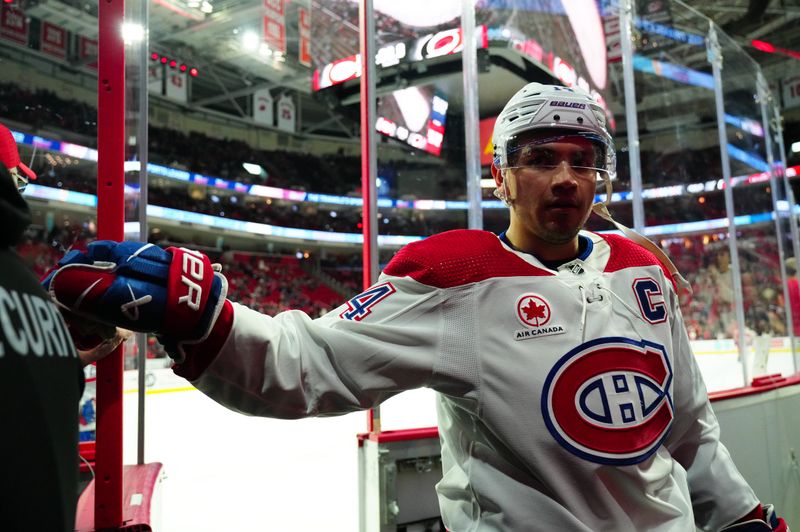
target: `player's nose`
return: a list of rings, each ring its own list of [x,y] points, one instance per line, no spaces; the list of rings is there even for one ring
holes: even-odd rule
[[[551,186],[555,188],[558,187],[577,187],[577,177],[574,170],[568,162],[564,160],[562,160],[553,171],[553,174],[551,180]]]

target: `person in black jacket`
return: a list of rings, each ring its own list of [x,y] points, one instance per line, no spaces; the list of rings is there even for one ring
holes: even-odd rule
[[[0,448],[3,464],[0,480],[0,529],[7,531],[42,531],[53,532],[74,530],[78,485],[78,407],[84,386],[83,365],[99,358],[119,343],[120,338],[104,345],[101,350],[77,352],[62,316],[36,278],[13,248],[31,221],[29,207],[19,192],[35,174],[20,162],[15,142],[9,130],[0,123],[0,259],[0,422],[2,426]]]
[[[32,172],[13,164],[16,147],[10,132],[0,125],[0,225],[0,235],[0,418],[4,428],[0,443],[0,456],[4,457],[3,473],[0,477],[0,521],[4,530],[30,530],[65,531],[74,529],[78,484],[78,404],[84,385],[82,365],[63,319],[35,276],[12,248],[30,223],[30,212],[17,187],[25,178],[32,177]]]
[[[4,428],[0,444],[0,455],[4,457],[4,470],[0,478],[0,520],[5,530],[74,530],[78,485],[78,404],[84,385],[82,365],[63,320],[38,280],[12,248],[30,222],[29,210],[5,164],[0,164],[0,259],[0,415]]]

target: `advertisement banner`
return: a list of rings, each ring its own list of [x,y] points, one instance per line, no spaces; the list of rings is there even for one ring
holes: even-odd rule
[[[285,19],[284,6],[284,0],[263,0],[263,10],[264,12],[262,24],[263,30],[263,41],[275,52],[286,53],[286,47]]]
[[[291,133],[295,133],[296,121],[296,109],[291,97],[285,94],[280,97],[277,106],[277,128]]]
[[[268,89],[259,89],[253,93],[253,120],[257,123],[272,126],[274,125],[274,119],[273,108],[274,102],[270,92]]]
[[[67,33],[64,28],[42,20],[40,35],[40,50],[44,53],[62,60],[66,59],[67,39]]]
[[[29,29],[26,17],[23,11],[3,2],[0,14],[0,35],[3,39],[11,41],[21,45],[28,45],[28,33]]]

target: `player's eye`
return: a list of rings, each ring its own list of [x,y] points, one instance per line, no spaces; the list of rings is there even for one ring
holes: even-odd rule
[[[519,166],[542,167],[547,167],[557,165],[557,156],[552,150],[541,148],[533,148],[525,151],[520,158],[519,162]]]
[[[570,160],[570,164],[574,167],[595,167],[595,159],[593,150],[580,150],[573,153]]]

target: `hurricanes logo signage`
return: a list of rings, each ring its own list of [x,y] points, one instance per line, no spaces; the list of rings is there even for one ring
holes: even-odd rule
[[[526,326],[526,329],[518,330],[514,332],[515,339],[520,340],[556,334],[561,334],[565,332],[564,328],[560,325],[555,325],[551,323],[551,307],[548,301],[544,298],[536,294],[527,294],[518,298],[516,304],[516,314],[519,322]]]
[[[545,380],[541,402],[542,415],[548,430],[561,446],[577,456],[595,463],[614,465],[629,465],[643,462],[655,452],[669,432],[673,418],[672,386],[673,374],[669,358],[664,347],[656,343],[620,337],[611,337],[593,340],[575,348],[562,357],[553,367]]]

